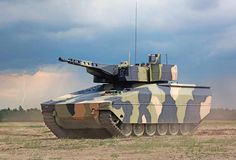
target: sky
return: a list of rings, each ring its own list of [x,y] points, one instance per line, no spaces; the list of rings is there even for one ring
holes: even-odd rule
[[[115,64],[128,59],[129,50],[132,55],[132,63],[134,63],[134,30],[135,0],[112,0],[88,0],[18,0],[0,0],[0,104],[0,108],[24,106],[25,108],[38,107],[40,103],[64,94],[82,89],[93,85],[91,76],[83,69],[58,62],[58,57],[83,59],[106,64]],[[147,54],[154,53],[168,54],[168,62],[179,66],[179,83],[194,83],[202,85],[208,85],[212,87],[214,107],[223,107],[235,109],[236,71],[236,0],[231,0],[138,0],[138,53],[137,62],[147,62]]]

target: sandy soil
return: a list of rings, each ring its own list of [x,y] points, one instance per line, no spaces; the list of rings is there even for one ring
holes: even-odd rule
[[[0,159],[20,159],[18,160],[27,159],[43,159],[47,160],[64,159],[119,159],[129,159],[133,160],[140,159],[187,159],[208,159],[216,160],[229,159],[236,160],[236,121],[208,121],[202,123],[196,132],[190,136],[162,136],[135,138],[121,138],[99,139],[79,139],[75,140],[65,139],[58,139],[45,127],[43,123],[0,123]]]

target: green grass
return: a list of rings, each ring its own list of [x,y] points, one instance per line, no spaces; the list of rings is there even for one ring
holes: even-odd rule
[[[64,149],[62,150],[79,149],[84,149],[96,147],[114,148],[118,150],[122,150],[140,152],[146,152],[161,148],[168,149],[174,149],[178,151],[190,152],[192,153],[197,152],[214,153],[227,152],[227,146],[236,146],[235,139],[222,137],[223,138],[216,138],[200,139],[194,136],[177,136],[173,137],[171,136],[167,136],[159,137],[159,136],[151,138],[146,137],[138,138],[124,138],[120,139],[116,138],[112,138],[103,140],[97,139],[81,139],[77,140],[65,139],[55,139],[47,141],[35,138],[33,139],[24,139],[21,137],[13,136],[7,136],[0,139],[0,143],[21,145],[24,148],[30,149],[45,148],[51,147],[57,150]],[[57,144],[52,146],[51,144]]]
[[[128,138],[120,138],[98,139],[57,139],[41,124],[35,124],[31,123],[27,124],[24,123],[21,125],[17,123],[12,123],[10,128],[6,125],[2,127],[0,122],[0,126],[2,129],[0,136],[0,145],[6,147],[6,153],[9,153],[9,156],[18,149],[26,151],[24,154],[30,154],[32,159],[40,159],[44,157],[43,152],[55,152],[59,153],[61,152],[69,154],[73,152],[77,153],[81,153],[85,151],[89,153],[92,151],[96,153],[96,150],[103,153],[99,156],[107,156],[106,159],[119,159],[128,155],[131,157],[137,157],[137,159],[141,159],[144,157],[138,157],[144,155],[157,155],[160,153],[174,154],[172,158],[176,156],[182,157],[182,159],[204,159],[207,157],[220,157],[220,159],[227,158],[231,158],[236,155],[236,135],[204,135],[182,136],[164,136],[148,137],[134,138],[136,137]],[[218,122],[208,121],[203,123],[202,129],[212,129],[223,128],[226,126],[231,126],[236,129],[236,121],[224,122]],[[47,159],[65,159],[66,155],[62,158],[57,155]],[[15,124],[17,127],[13,127]],[[0,154],[1,156],[1,149]]]
[[[111,153],[111,158],[114,160],[115,160],[120,156],[118,154],[114,153],[112,155]]]
[[[27,141],[24,143],[23,144],[23,148],[28,149],[39,149],[47,146],[42,145],[42,142],[41,141],[37,141],[33,140],[31,141]]]
[[[30,128],[44,128],[46,126],[40,125],[31,125],[26,127]]]

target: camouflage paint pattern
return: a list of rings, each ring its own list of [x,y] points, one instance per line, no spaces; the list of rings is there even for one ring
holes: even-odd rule
[[[163,81],[176,81],[177,79],[177,66],[175,65],[159,64],[151,64],[150,67],[150,82]]]
[[[209,87],[200,87],[192,85],[174,84],[158,84],[155,83],[151,84],[146,84],[134,85],[129,89],[125,89],[118,91],[107,92],[105,90],[113,87],[109,84],[100,85],[88,90],[76,92],[45,103],[43,105],[55,105],[55,114],[59,125],[65,128],[79,128],[83,127],[96,128],[100,127],[98,118],[100,110],[108,110],[112,112],[124,123],[144,123],[142,124],[151,123],[198,123],[210,112],[211,100],[211,95]]]

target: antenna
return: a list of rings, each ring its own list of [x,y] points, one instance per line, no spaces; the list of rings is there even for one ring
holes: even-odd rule
[[[135,51],[135,63],[136,65],[137,57],[137,18],[138,12],[137,14],[138,10],[137,12],[138,8],[138,0],[136,0],[136,4],[135,15],[135,38],[134,36],[135,40],[135,49],[134,47]]]
[[[131,63],[130,60],[131,62],[130,57],[130,51],[129,49],[128,56],[128,64],[131,65]]]
[[[166,54],[166,64],[168,64],[168,54]]]

